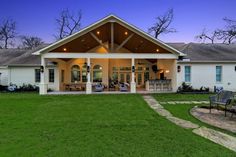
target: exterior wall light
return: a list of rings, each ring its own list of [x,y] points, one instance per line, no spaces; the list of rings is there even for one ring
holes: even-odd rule
[[[132,66],[132,72],[135,72],[135,66]]]
[[[181,66],[179,64],[177,67],[177,72],[181,72]]]
[[[40,66],[40,72],[43,73],[44,71],[44,66]]]
[[[167,70],[166,69],[165,73],[169,73],[171,71]]]
[[[97,33],[98,36],[100,33],[100,31],[95,32]]]
[[[67,48],[63,48],[63,51],[66,52],[67,50]]]

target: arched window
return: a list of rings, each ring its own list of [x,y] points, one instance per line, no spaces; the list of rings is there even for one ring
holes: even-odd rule
[[[93,82],[102,82],[102,67],[99,65],[95,65],[93,68]]]
[[[80,81],[80,67],[77,65],[73,65],[71,68],[71,82],[75,82]]]

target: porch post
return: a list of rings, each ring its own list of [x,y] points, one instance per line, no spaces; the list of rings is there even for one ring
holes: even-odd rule
[[[47,93],[47,85],[45,76],[46,70],[46,66],[45,59],[42,55],[41,57],[41,61],[40,74],[40,78],[39,93],[41,95],[46,95]]]
[[[86,90],[86,94],[91,94],[92,92],[92,87],[90,75],[90,69],[91,71],[90,66],[90,58],[87,58],[87,77]]]
[[[136,93],[136,88],[135,75],[135,60],[136,59],[132,58],[132,72],[131,85],[131,93]]]

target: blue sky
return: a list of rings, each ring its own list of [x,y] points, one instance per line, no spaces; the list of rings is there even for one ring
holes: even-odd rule
[[[52,42],[54,39],[53,35],[56,30],[55,19],[61,10],[67,8],[72,11],[82,10],[83,15],[82,22],[82,28],[110,14],[114,14],[128,22],[146,31],[155,21],[155,17],[163,13],[170,8],[174,8],[174,20],[171,26],[177,29],[177,33],[161,35],[160,39],[166,42],[196,42],[193,37],[196,35],[204,28],[208,28],[210,30],[217,28],[223,27],[224,24],[222,20],[223,17],[228,17],[236,20],[235,5],[236,7],[236,0],[1,0],[0,11],[0,19],[6,18],[10,17],[17,21],[17,25],[19,34],[34,35],[41,37],[45,42]]]

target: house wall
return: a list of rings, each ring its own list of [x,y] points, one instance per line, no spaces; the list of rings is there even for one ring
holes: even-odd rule
[[[4,86],[8,85],[8,68],[6,67],[0,67],[0,74],[1,72],[0,79],[0,85],[4,85]]]
[[[181,72],[178,72],[177,75],[177,86],[180,86],[184,80],[184,66],[188,65],[191,66],[191,80],[190,84],[195,88],[199,88],[203,86],[205,87],[209,87],[212,92],[214,90],[214,86],[216,86],[223,87],[225,91],[226,90],[236,91],[236,73],[235,68],[236,64],[229,64],[223,63],[215,64],[217,63],[211,64],[203,64],[205,63],[197,64],[189,63],[185,63],[183,64],[179,64],[177,65],[181,66]],[[222,66],[222,82],[220,83],[216,83],[216,66]]]
[[[40,84],[37,82],[35,82],[35,69],[39,69],[41,67],[34,66],[36,67],[9,67],[8,70],[8,84],[13,83],[11,84],[16,84],[18,86],[22,86],[24,84],[38,85],[37,86]],[[48,69],[54,69],[55,71],[55,76],[54,83],[48,83],[48,89],[49,88],[53,90],[59,90],[59,83],[57,78],[59,77],[58,72],[58,68],[56,67],[48,67],[45,69],[46,81],[48,82]]]

